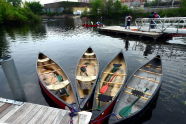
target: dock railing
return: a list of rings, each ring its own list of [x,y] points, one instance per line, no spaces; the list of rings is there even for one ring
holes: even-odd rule
[[[161,32],[163,33],[169,28],[171,28],[176,29],[171,33],[178,33],[179,29],[184,29],[186,26],[186,17],[171,17],[167,18],[137,18],[135,21],[136,27],[137,25],[138,30],[142,30],[147,29],[145,30],[150,32],[155,30],[153,29],[156,29],[157,32]]]

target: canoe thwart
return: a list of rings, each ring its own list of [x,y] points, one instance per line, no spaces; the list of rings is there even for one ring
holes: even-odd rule
[[[154,72],[141,69],[138,70],[145,72],[152,74],[159,75],[161,76],[162,74]]]
[[[38,62],[46,62],[50,60],[49,58],[46,58],[42,59],[38,59]]]
[[[91,56],[95,55],[95,53],[84,53],[85,56]]]
[[[112,96],[105,95],[103,94],[99,94],[98,96],[98,100],[103,102],[107,102],[112,101]]]
[[[134,95],[134,94],[128,91],[126,91],[124,92],[130,95]],[[149,99],[143,96],[138,96],[141,98],[145,100],[147,100]]]
[[[53,84],[46,86],[49,90],[58,90],[63,88],[67,86],[67,84],[68,86],[70,82],[67,80],[65,81],[63,81],[56,84]]]
[[[105,74],[113,74],[117,76],[126,76],[126,74],[119,74],[107,72],[102,72]]]
[[[56,64],[54,63],[50,63],[52,64],[48,64],[37,66],[39,67],[48,66]]]
[[[86,60],[91,59],[95,59],[96,61],[96,58],[81,58],[81,60],[85,60],[84,59]]]
[[[145,92],[143,93],[148,96],[152,96],[152,94]],[[135,88],[129,87],[130,86],[126,87],[128,89],[135,90]]]
[[[76,76],[76,79],[83,82],[89,82],[95,80],[96,80],[96,76]]]
[[[103,81],[105,83],[112,84],[123,85],[124,83],[115,82],[111,82]]]
[[[56,70],[47,72],[41,73],[41,75],[46,74],[52,73],[58,71],[62,69],[58,69]]]
[[[134,75],[133,74],[134,77],[147,80],[155,83],[159,84],[159,82],[155,80],[148,78],[140,76]]]

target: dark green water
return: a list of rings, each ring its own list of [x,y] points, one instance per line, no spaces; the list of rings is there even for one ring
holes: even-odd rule
[[[100,72],[104,68],[109,61],[120,51],[123,50],[128,64],[129,75],[133,72],[140,66],[156,55],[158,54],[162,56],[163,66],[163,81],[159,96],[155,107],[152,111],[142,122],[148,124],[174,124],[176,123],[181,124],[186,123],[186,52],[186,41],[184,38],[178,39],[182,44],[159,43],[152,41],[135,40],[130,38],[123,38],[108,36],[99,33],[91,28],[85,28],[81,27],[81,20],[78,18],[74,19],[51,20],[38,25],[26,26],[18,28],[0,28],[0,57],[7,55],[11,55],[14,60],[21,79],[21,83],[26,95],[26,101],[34,103],[48,105],[39,87],[35,68],[37,56],[40,51],[46,54],[64,68],[71,80],[74,81],[76,64],[78,63],[79,59],[85,50],[90,46],[94,49],[100,62]],[[0,97],[14,99],[11,90],[1,67],[0,68]],[[120,22],[113,22],[107,19],[107,24],[120,24]]]

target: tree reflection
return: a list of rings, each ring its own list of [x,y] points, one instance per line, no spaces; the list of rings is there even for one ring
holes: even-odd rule
[[[4,57],[2,56],[7,56],[9,53],[9,43],[7,41],[5,33],[3,29],[1,27],[0,30],[0,58]]]

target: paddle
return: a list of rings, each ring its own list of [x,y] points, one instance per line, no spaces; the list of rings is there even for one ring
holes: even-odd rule
[[[140,96],[129,105],[121,109],[119,113],[120,116],[125,117],[129,116],[132,110],[133,105],[140,99]],[[144,92],[145,92],[150,89],[146,88]]]
[[[100,93],[103,94],[108,90],[109,84],[110,83],[106,83],[106,85],[105,85],[100,89]],[[109,82],[113,82],[111,81],[118,75],[113,75]]]
[[[106,85],[105,85],[101,87],[100,92],[101,94],[104,94],[108,90],[109,84],[107,82]],[[111,70],[111,73],[115,73],[116,71],[118,71],[120,66],[121,66],[121,64],[113,64],[114,67],[113,67],[113,69]],[[112,82],[112,81],[116,76],[115,74],[110,74],[106,77],[106,81],[108,80],[108,82]],[[110,79],[110,78],[112,78]],[[111,77],[112,76],[112,77]]]

